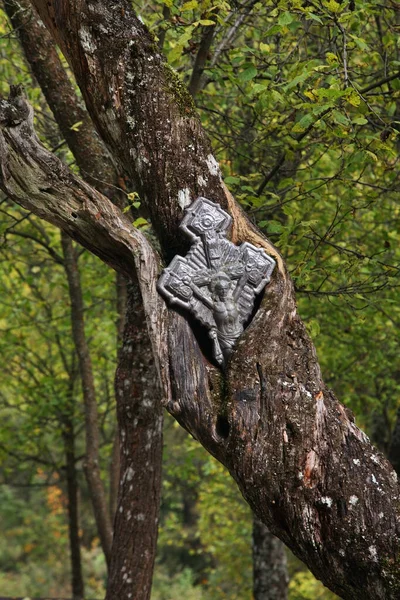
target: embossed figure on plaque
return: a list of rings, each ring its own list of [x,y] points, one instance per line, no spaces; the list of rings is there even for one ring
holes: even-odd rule
[[[187,209],[180,227],[192,241],[192,246],[185,257],[176,256],[162,273],[158,283],[158,290],[172,305],[187,310],[208,329],[209,335],[212,340],[214,358],[221,366],[225,365],[252,312],[255,298],[269,281],[276,262],[264,250],[246,242],[237,247],[225,237],[232,219],[219,205],[205,198],[200,197]]]

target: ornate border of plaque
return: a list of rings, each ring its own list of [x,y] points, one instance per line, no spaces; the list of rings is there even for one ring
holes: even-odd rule
[[[171,305],[188,311],[206,328],[213,343],[213,354],[215,359],[221,366],[225,366],[252,312],[256,295],[267,285],[276,263],[263,249],[246,242],[237,247],[225,237],[233,219],[219,205],[200,196],[185,212],[180,228],[192,241],[191,248],[185,257],[175,256],[168,267],[164,269],[158,282],[158,291]]]

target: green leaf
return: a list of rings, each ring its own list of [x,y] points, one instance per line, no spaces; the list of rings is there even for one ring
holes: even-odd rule
[[[239,81],[244,82],[250,81],[252,79],[257,75],[257,69],[253,64],[246,69],[240,73],[238,77]]]
[[[328,64],[333,65],[339,62],[337,55],[331,52],[327,52],[326,54],[326,58],[328,62]]]
[[[335,109],[332,113],[335,122],[341,125],[348,126],[349,124],[349,119],[342,113],[336,110]]]
[[[323,3],[324,6],[330,11],[336,14],[340,12],[341,12],[342,8],[340,4],[334,0],[325,1]]]
[[[354,90],[351,90],[347,97],[347,101],[353,106],[358,107],[361,103],[361,98],[359,94]]]
[[[279,233],[283,231],[284,227],[279,221],[273,220],[271,220],[267,222],[267,231],[270,233]]]
[[[269,53],[271,50],[271,46],[268,44],[262,43],[261,41],[260,46],[261,53],[262,52]]]
[[[312,338],[313,338],[317,337],[320,333],[320,325],[317,319],[311,319],[306,323],[306,327],[311,337]]]
[[[323,22],[321,18],[313,13],[314,12],[308,12],[306,18],[306,20],[313,20],[323,25]]]
[[[304,131],[313,123],[315,119],[314,115],[310,114],[306,114],[295,124],[292,130],[293,133],[303,132]]]
[[[275,25],[268,29],[265,35],[267,37],[275,35],[282,32],[282,27],[279,25]]]
[[[140,228],[148,225],[148,221],[142,217],[140,217],[133,222],[134,227]]]
[[[284,12],[279,16],[278,21],[279,25],[284,26],[288,25],[293,22],[293,17],[291,13],[289,12]]]
[[[229,176],[224,178],[225,183],[230,184],[238,184],[240,183],[240,179],[239,177]]]
[[[198,1],[196,0],[190,0],[183,5],[181,9],[182,12],[195,9],[198,7]]]

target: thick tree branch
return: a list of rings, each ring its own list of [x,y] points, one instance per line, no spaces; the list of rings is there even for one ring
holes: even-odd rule
[[[41,145],[33,129],[33,111],[22,96],[20,88],[13,88],[9,100],[0,100],[0,187],[16,202],[28,210],[60,228],[85,247],[128,278],[139,282],[145,306],[146,317],[156,358],[163,362],[157,362],[158,371],[164,373],[165,356],[162,349],[164,328],[157,325],[158,321],[164,322],[164,306],[155,289],[159,268],[159,261],[147,238],[138,230],[133,227],[128,217],[108,199],[77,177],[57,158]]]

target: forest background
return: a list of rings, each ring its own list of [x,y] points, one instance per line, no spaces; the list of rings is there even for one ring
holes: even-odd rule
[[[394,2],[329,1],[225,2],[164,0],[157,2],[133,2],[135,9],[156,37],[170,63],[190,89],[225,176],[225,180],[255,222],[277,246],[288,263],[296,287],[299,310],[316,345],[325,380],[355,414],[357,422],[396,466],[400,463],[396,422],[400,386],[398,340],[400,321],[399,296],[399,189],[400,61],[399,50],[400,6]],[[57,230],[0,196],[0,351],[2,370],[0,389],[0,529],[0,592],[4,595],[71,596],[68,532],[68,474],[73,470],[79,498],[79,534],[87,599],[103,597],[106,567],[84,474],[85,442],[84,409],[77,351],[71,331],[70,293],[65,268],[66,246]],[[249,599],[252,591],[251,514],[226,471],[170,418],[165,418],[163,488],[157,560],[152,599]],[[121,297],[112,272],[99,259],[73,245],[81,280],[85,335],[90,353],[98,414],[98,429],[101,476],[107,491],[110,514],[115,510],[117,450],[113,381],[121,329]],[[76,170],[75,159],[46,102],[5,13],[0,12],[0,92],[6,96],[10,84],[22,83],[35,110],[35,126],[43,143]],[[333,598],[293,556],[289,556],[290,600]],[[150,236],[152,226],[140,212],[140,199],[128,181],[121,179],[118,187],[134,223]],[[21,14],[26,14],[30,3],[14,2]],[[80,133],[81,120],[70,125],[70,131]]]

